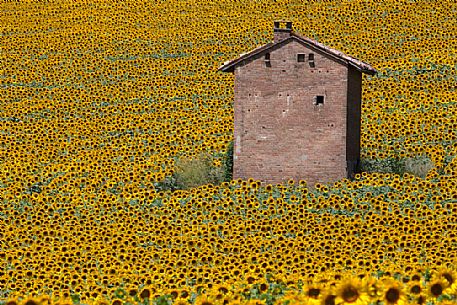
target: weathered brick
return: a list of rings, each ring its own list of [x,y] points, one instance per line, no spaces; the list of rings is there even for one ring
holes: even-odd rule
[[[234,129],[235,142],[234,147],[234,178],[252,178],[260,180],[264,183],[280,183],[291,178],[296,180],[305,179],[310,186],[318,182],[328,182],[351,176],[356,169],[360,154],[361,72],[350,65],[321,50],[286,37],[291,34],[286,31],[275,31],[275,45],[237,64],[234,69],[235,76]],[[324,102],[320,105],[314,105],[318,96],[324,96]],[[304,62],[298,62],[299,54],[304,54]],[[309,62],[310,54],[314,57],[313,63]]]

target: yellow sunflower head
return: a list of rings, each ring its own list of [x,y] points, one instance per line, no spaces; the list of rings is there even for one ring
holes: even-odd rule
[[[270,285],[267,280],[263,279],[264,280],[260,280],[257,284],[258,284],[258,288],[261,293],[265,293],[270,287]]]
[[[111,305],[122,305],[123,303],[124,302],[120,299],[116,298],[111,301]]]
[[[318,299],[320,296],[322,292],[322,285],[321,285],[317,283],[308,283],[303,288],[305,293],[308,298],[314,299]]]
[[[388,278],[383,280],[383,286],[382,301],[383,299],[385,305],[395,305],[397,304],[402,305],[404,304],[406,300],[406,296],[403,288],[401,283],[397,281],[392,278]]]
[[[453,296],[457,296],[457,282],[456,282],[446,290],[446,293]]]
[[[414,303],[420,305],[426,304],[427,300],[427,296],[424,294],[420,294],[415,298],[414,299]]]
[[[348,278],[342,280],[337,286],[335,290],[336,292],[336,298],[335,300],[337,304],[346,304],[361,305],[369,302],[369,297],[367,293],[363,290],[363,286],[361,281],[357,278]]]
[[[231,285],[226,284],[224,283],[220,283],[222,284],[218,284],[213,287],[213,290],[217,292],[218,293],[225,295],[229,293],[231,290]]]
[[[427,283],[427,295],[431,298],[436,298],[440,297],[449,286],[448,281],[443,278],[436,277]]]
[[[420,281],[411,281],[407,283],[406,288],[406,293],[411,296],[416,296],[424,292],[424,288]]]
[[[179,289],[168,289],[165,294],[166,294],[170,295],[172,299],[175,299],[179,297],[180,293]]]
[[[148,299],[150,298],[152,293],[151,294],[151,289],[147,287],[144,287],[140,292],[139,297],[142,299]]]
[[[434,275],[438,278],[442,278],[447,282],[448,286],[451,286],[457,283],[457,273],[455,269],[448,267],[442,267],[438,269]]]

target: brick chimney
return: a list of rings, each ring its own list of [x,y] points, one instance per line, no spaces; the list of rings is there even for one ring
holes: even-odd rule
[[[292,31],[292,22],[290,21],[274,21],[274,43],[276,43],[280,41],[289,37]],[[280,26],[285,26],[286,27],[282,27]]]

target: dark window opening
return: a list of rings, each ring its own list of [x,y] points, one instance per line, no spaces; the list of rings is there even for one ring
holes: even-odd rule
[[[266,53],[264,59],[266,67],[271,67],[270,54],[271,53]]]
[[[297,62],[305,62],[305,54],[297,54]]]
[[[314,56],[314,55],[315,54],[311,53],[309,54],[308,55],[308,62],[310,67],[313,68],[315,67]]]
[[[317,105],[323,105],[324,103],[324,96],[318,95],[319,96],[315,96],[314,101],[314,103],[312,104]]]

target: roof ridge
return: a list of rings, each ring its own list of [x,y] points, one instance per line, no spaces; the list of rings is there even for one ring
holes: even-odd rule
[[[300,35],[295,32],[291,32],[289,37],[277,42],[270,42],[264,45],[257,47],[252,50],[245,53],[240,54],[238,58],[224,62],[218,69],[219,70],[225,72],[233,72],[235,66],[242,61],[251,57],[263,51],[287,40],[292,39],[298,39],[298,40],[316,47],[317,48],[324,52],[334,56],[344,61],[348,64],[351,64],[360,71],[369,74],[373,75],[377,73],[376,69],[367,63],[360,60],[352,56],[346,54],[338,50],[329,47],[315,40],[305,36]]]

